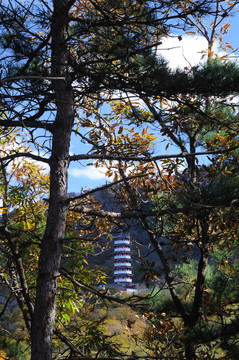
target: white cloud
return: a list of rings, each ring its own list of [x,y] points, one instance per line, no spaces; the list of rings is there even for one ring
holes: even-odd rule
[[[192,36],[186,35],[181,38],[181,42],[177,36],[165,38],[162,43],[158,48],[158,53],[164,57],[169,63],[169,67],[173,69],[193,66],[206,61],[207,57],[205,52],[208,47],[207,41],[204,37],[200,36]],[[213,50],[218,49],[218,45],[216,42]]]
[[[74,177],[76,178],[80,178],[83,176],[93,180],[105,179],[106,178],[105,172],[106,174],[107,168],[103,167],[99,168],[97,168],[93,166],[88,166],[84,168],[70,168],[69,170],[69,174]],[[107,177],[109,180],[110,178]]]

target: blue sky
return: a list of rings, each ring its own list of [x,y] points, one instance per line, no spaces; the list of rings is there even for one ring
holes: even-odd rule
[[[228,33],[225,37],[226,41],[228,41],[234,49],[235,49],[239,48],[239,15],[238,13],[231,17],[230,22],[230,29]],[[239,51],[237,51],[238,56],[239,55]],[[238,10],[239,12],[239,9]]]
[[[177,36],[162,44],[161,48],[175,47],[175,49],[170,51],[162,50],[162,54],[166,56],[170,66],[172,68],[188,66],[189,64],[194,65],[201,61],[202,51],[207,47],[207,43],[200,36],[183,36],[183,40],[179,42]],[[99,186],[105,183],[106,179],[108,181],[110,180],[104,176],[104,169],[97,169],[93,166],[87,166],[86,163],[80,162],[82,163],[72,163],[69,170],[69,192],[73,192],[80,193],[81,189],[86,187],[88,188]],[[223,36],[224,41],[228,42],[236,50],[239,46],[239,15],[237,14],[230,19],[230,24],[231,24],[229,32]],[[80,151],[87,152],[87,149],[83,149],[78,139],[74,138],[72,140],[72,147],[71,149],[72,153],[77,153]],[[236,51],[233,55],[236,60],[239,56],[239,51]],[[158,150],[159,146],[155,149]]]

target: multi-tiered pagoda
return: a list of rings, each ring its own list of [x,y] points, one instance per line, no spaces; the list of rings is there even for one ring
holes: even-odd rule
[[[132,273],[131,254],[131,250],[130,241],[129,237],[125,236],[126,235],[121,235],[114,239],[114,284],[118,286],[121,286],[126,288],[131,287],[132,281]]]

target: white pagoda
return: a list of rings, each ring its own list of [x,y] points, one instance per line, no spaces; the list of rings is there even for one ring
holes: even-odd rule
[[[132,283],[132,274],[131,253],[130,238],[124,235],[120,235],[114,239],[114,284],[118,286],[127,287],[125,288],[129,287]]]

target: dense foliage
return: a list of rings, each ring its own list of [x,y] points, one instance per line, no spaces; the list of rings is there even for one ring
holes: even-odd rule
[[[225,51],[230,49],[230,45],[222,41],[229,28],[229,21],[238,1],[168,1],[54,0],[8,1],[2,0],[0,13],[1,49],[1,155],[0,190],[2,201],[0,264],[4,299],[0,315],[7,316],[7,308],[13,303],[20,322],[13,328],[3,325],[4,341],[0,344],[4,352],[1,356],[18,357],[24,353],[33,360],[102,358],[188,359],[236,358],[238,354],[238,291],[235,285],[238,277],[237,259],[238,217],[238,123],[237,102],[239,70],[236,62],[227,61]],[[113,289],[99,289],[106,281],[103,269],[88,263],[88,253],[93,254],[96,247],[107,248],[115,233],[127,230],[133,226],[139,227],[146,240],[147,250],[140,256],[142,277],[148,287],[156,288],[144,295],[123,296]],[[203,54],[205,64],[173,70],[159,53],[158,46],[168,37],[175,37],[180,42],[185,34],[196,33],[207,40],[208,45]],[[68,165],[78,161],[104,170],[110,182],[95,189],[82,189],[80,194],[68,194]],[[105,210],[95,195],[101,190],[109,191],[115,201]],[[74,135],[78,139],[79,147],[73,155],[69,149]],[[213,45],[217,42],[225,52],[221,57],[215,53]]]

